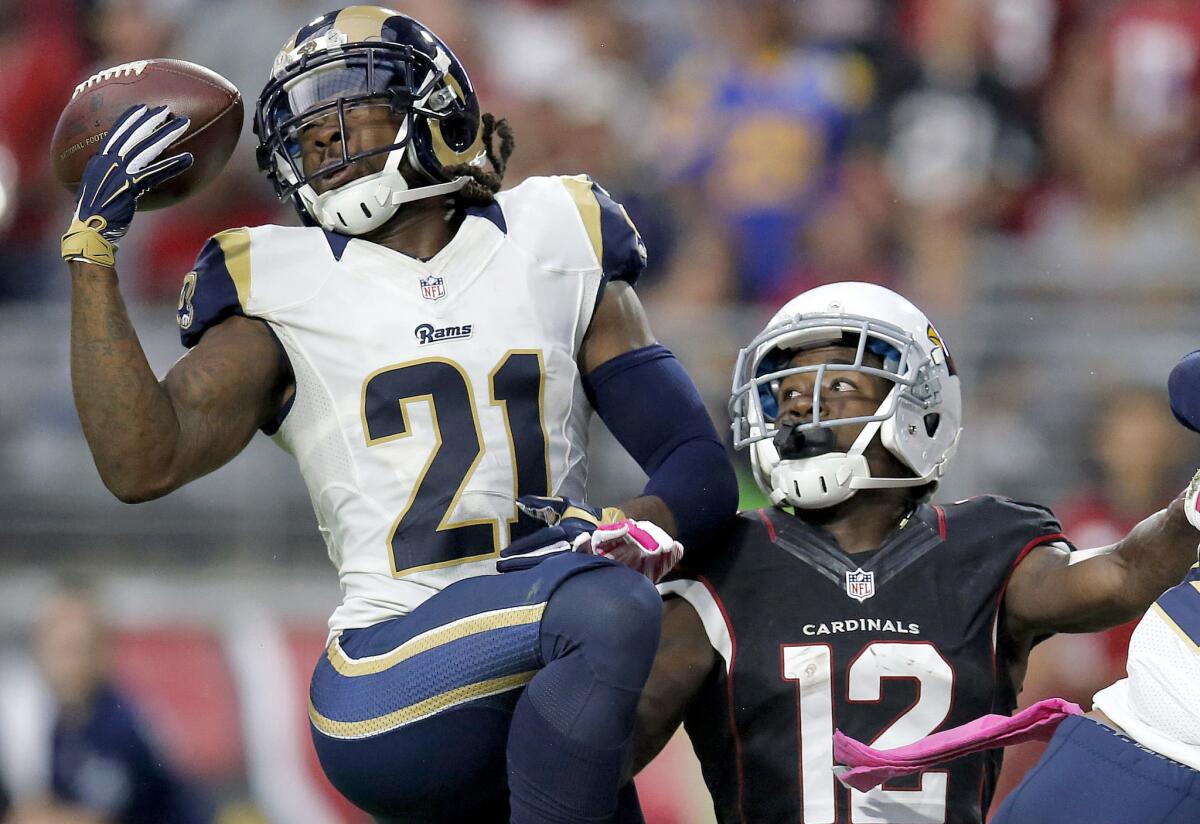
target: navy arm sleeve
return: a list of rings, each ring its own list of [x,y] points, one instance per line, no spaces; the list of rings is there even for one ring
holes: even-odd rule
[[[703,550],[703,543],[735,514],[738,496],[736,479],[731,463],[694,384],[670,350],[657,344],[622,354],[601,365],[583,378],[583,386],[591,403],[615,437],[650,477],[642,493],[662,498],[678,523],[679,538],[689,550]]]

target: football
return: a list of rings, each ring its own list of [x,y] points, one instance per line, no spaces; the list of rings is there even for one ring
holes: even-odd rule
[[[237,142],[242,126],[244,111],[241,95],[229,81],[203,66],[175,59],[146,59],[123,64],[96,73],[79,84],[58,121],[51,143],[54,174],[73,195],[76,191],[86,163],[96,153],[115,120],[132,105],[143,104],[148,106],[167,105],[173,115],[190,117],[191,122],[184,135],[163,153],[163,157],[186,151],[194,154],[194,164],[188,171],[142,196],[137,205],[140,210],[158,209],[177,203],[211,181],[227,162]]]

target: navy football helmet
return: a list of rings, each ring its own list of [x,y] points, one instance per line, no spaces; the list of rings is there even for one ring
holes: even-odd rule
[[[408,16],[376,6],[353,6],[321,16],[298,30],[275,58],[271,78],[257,101],[254,130],[259,139],[257,159],[281,199],[290,197],[304,223],[350,235],[366,234],[389,220],[403,203],[459,191],[471,178],[451,172],[464,164],[481,167],[485,159],[478,100],[465,69],[448,47],[428,28]],[[347,110],[363,105],[388,105],[401,121],[393,142],[352,153],[343,139],[341,160],[306,174],[302,165],[299,135],[304,128],[334,115],[343,135]],[[351,164],[374,155],[387,155],[382,171],[363,176],[318,195],[311,184],[316,178],[331,175]]]

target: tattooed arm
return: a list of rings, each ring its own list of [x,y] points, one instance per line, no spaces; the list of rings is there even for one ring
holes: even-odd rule
[[[159,381],[151,370],[121,297],[114,268],[72,260],[71,373],[75,403],[85,435],[103,482],[120,500],[131,503],[158,498],[228,462],[243,449],[258,428],[268,421],[292,389],[292,376],[278,344],[263,321],[233,316],[206,332],[200,342]]]

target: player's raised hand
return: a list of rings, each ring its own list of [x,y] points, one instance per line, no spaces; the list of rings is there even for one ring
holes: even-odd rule
[[[193,164],[193,156],[186,152],[159,160],[160,155],[186,131],[190,121],[186,118],[172,117],[166,106],[149,107],[142,105],[127,109],[114,124],[97,154],[90,159],[85,167],[77,195],[77,207],[71,224],[62,239],[62,256],[66,261],[83,260],[104,266],[114,267],[117,242],[127,232],[136,208],[137,199],[145,192],[188,169]]]

